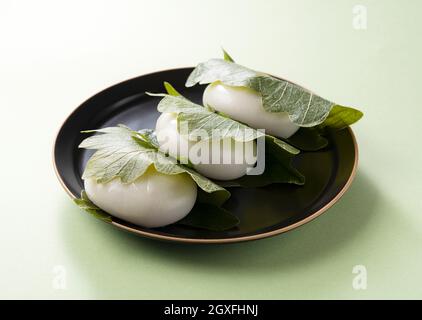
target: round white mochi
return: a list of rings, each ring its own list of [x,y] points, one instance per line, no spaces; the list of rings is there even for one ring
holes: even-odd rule
[[[197,195],[197,188],[196,184],[188,175],[184,174],[167,175],[158,172],[151,166],[142,176],[132,183],[124,184],[117,178],[105,184],[98,183],[92,178],[84,180],[85,190],[90,200],[96,205],[108,213],[114,216],[137,225],[152,228],[165,226],[174,223],[183,218],[190,212],[194,205]]]
[[[230,138],[220,139],[218,143],[214,143],[210,140],[194,141],[190,141],[185,137],[180,135],[177,129],[177,113],[162,113],[156,123],[156,135],[162,151],[167,153],[174,157],[191,160],[196,171],[209,178],[219,180],[230,180],[239,178],[243,176],[247,173],[248,168],[254,167],[256,160],[256,141],[240,142]],[[193,159],[197,154],[197,159],[201,159],[201,150],[208,150],[208,154],[207,161],[200,162]],[[218,160],[217,154],[221,155]],[[212,159],[214,153],[214,159]]]
[[[265,129],[266,133],[279,137],[288,138],[296,132],[299,128],[296,124],[292,123],[289,118],[287,113],[274,113],[268,112],[263,108],[261,96],[257,92],[245,87],[237,87],[225,85],[218,81],[207,86],[203,95],[203,104],[211,107],[216,110],[224,113],[234,119],[247,124],[256,129]]]

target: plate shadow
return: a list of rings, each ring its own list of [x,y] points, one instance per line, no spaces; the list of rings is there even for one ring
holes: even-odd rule
[[[245,276],[252,271],[257,275],[261,273],[277,273],[306,264],[312,264],[325,257],[334,254],[356,238],[375,221],[374,216],[375,209],[382,199],[375,185],[364,172],[358,172],[354,182],[349,190],[337,204],[317,219],[299,228],[275,237],[252,242],[229,244],[209,245],[172,243],[143,238],[127,232],[122,231],[93,218],[79,209],[68,200],[61,206],[59,219],[63,240],[63,246],[80,272],[92,285],[93,289],[103,292],[112,292],[123,283],[135,290],[146,274],[136,271],[149,266],[162,266],[164,271],[175,267],[190,272],[207,275],[221,273]],[[121,272],[117,270],[126,270],[129,272]],[[109,277],[109,273],[115,276]]]

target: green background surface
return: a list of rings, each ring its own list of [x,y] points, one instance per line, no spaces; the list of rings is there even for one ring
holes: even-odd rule
[[[0,100],[1,116],[0,253],[0,298],[212,298],[362,299],[373,298],[422,298],[422,268],[421,107],[422,37],[422,1],[327,1],[134,1],[4,1],[0,2]],[[357,176],[351,188],[335,206],[319,218],[300,228],[279,236],[254,242],[220,246],[216,245],[203,246],[166,243],[141,238],[121,231],[94,219],[76,207],[60,186],[54,174],[51,156],[55,134],[65,117],[83,101],[100,90],[122,80],[160,69],[189,66],[220,54],[220,46],[224,46],[239,63],[288,78],[336,102],[357,107],[365,112],[365,118],[354,127],[360,149],[360,162]],[[364,265],[369,273],[367,290],[353,290],[354,265]],[[358,30],[353,27],[353,7],[359,3],[367,7],[367,29]],[[62,289],[56,287],[57,267],[65,271],[66,287]]]

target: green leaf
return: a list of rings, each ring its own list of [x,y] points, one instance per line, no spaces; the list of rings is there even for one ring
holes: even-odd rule
[[[213,231],[222,231],[233,228],[239,223],[239,219],[227,210],[217,206],[207,203],[203,203],[197,202],[187,216],[183,219],[175,223],[189,226],[195,228],[205,229]],[[85,191],[82,191],[80,198],[73,201],[82,209],[97,218],[108,223],[112,223],[112,216],[107,213],[95,205],[87,196]]]
[[[322,98],[299,86],[286,80],[277,79],[273,77],[265,75],[251,78],[248,83],[248,87],[260,93],[262,97],[263,108],[268,112],[276,112],[274,113],[285,112],[288,114],[291,121],[299,126],[306,127],[312,127],[321,123],[325,120],[334,104],[331,102]]]
[[[219,80],[227,85],[238,86],[247,86],[249,82],[249,79],[259,75],[257,72],[232,62],[221,59],[211,59],[206,62],[198,64],[198,65],[189,76],[186,82],[186,87],[191,87],[198,83],[201,84],[207,84]]]
[[[266,74],[260,73],[226,60],[222,59],[211,59],[198,65],[191,73],[186,82],[186,86],[190,87],[196,84],[208,84],[216,81],[220,81],[226,85],[247,87],[257,92],[262,96],[263,108],[268,112],[286,112],[292,122],[302,127],[312,127],[323,123],[329,115],[329,113],[335,104],[319,96],[300,86],[286,80],[275,78]],[[342,118],[344,123],[350,123],[352,120],[357,121],[359,118],[357,113],[351,114],[351,112],[343,113]],[[338,111],[335,112],[336,117],[328,122],[333,126],[340,126]]]
[[[228,187],[261,187],[276,183],[287,183],[299,185],[303,185],[305,182],[304,176],[296,169],[291,164],[294,155],[282,151],[272,137],[267,136],[265,143],[265,171],[260,175],[246,175],[237,179],[229,181],[217,181],[221,186]]]
[[[106,222],[111,223],[112,221],[112,217],[101,209],[91,202],[87,196],[85,191],[83,190],[81,193],[81,198],[77,199],[74,199],[74,201],[79,207],[95,217]]]
[[[239,224],[239,219],[234,215],[226,209],[208,204],[197,203],[192,210],[186,217],[181,220],[177,222],[177,224],[184,225],[196,228],[205,229],[213,231],[223,231],[228,230],[233,228]]]
[[[328,146],[328,140],[322,136],[320,131],[314,128],[307,128],[301,127],[296,133],[286,140],[290,144],[302,151],[316,151],[324,148]]]
[[[328,145],[328,141],[324,136],[326,129],[337,131],[343,129],[351,125],[361,119],[363,115],[362,112],[353,108],[334,105],[325,121],[321,124],[313,128],[301,128],[292,136],[288,139],[285,140],[295,147],[303,151],[316,151],[324,148]]]
[[[232,57],[228,54],[224,48],[222,48],[223,53],[224,57],[224,60],[230,62],[235,62]]]
[[[119,178],[124,183],[130,183],[141,177],[152,164],[158,172],[169,175],[178,174],[188,174],[197,184],[200,188],[210,195],[209,200],[215,204],[220,205],[230,197],[230,193],[223,188],[189,168],[180,164],[174,159],[160,152],[157,147],[158,143],[154,140],[154,136],[150,131],[146,130],[139,132],[134,131],[127,127],[121,126],[88,131],[93,132],[102,133],[90,137],[84,140],[78,147],[88,149],[94,149],[96,151],[87,163],[82,179],[95,178],[98,183],[106,183],[115,178]]]
[[[158,104],[158,112],[170,112],[178,114],[177,119],[179,127],[181,123],[186,123],[188,131],[188,137],[194,141],[200,134],[200,130],[204,130],[207,134],[206,139],[212,139],[215,135],[216,129],[220,133],[219,138],[231,138],[237,141],[245,142],[254,140],[267,135],[246,125],[218,113],[214,112],[207,108],[200,105],[196,104],[181,96],[174,96],[162,94],[154,94],[164,98]],[[300,151],[287,143],[275,137],[271,137],[278,147],[291,154],[296,154]]]
[[[168,94],[172,96],[181,96],[181,94],[168,82],[164,82],[164,86]]]
[[[346,107],[337,105],[334,105],[325,121],[317,127],[320,129],[328,128],[334,130],[340,130],[345,128],[353,124],[359,120],[363,117],[363,113],[356,109],[350,107]]]
[[[200,105],[194,103],[182,96],[176,96],[160,93],[146,93],[151,96],[162,97],[157,107],[158,112],[181,113],[181,112],[188,113],[199,113],[204,112],[208,109],[206,109]]]
[[[155,148],[157,151],[160,147],[160,145],[157,138],[154,130],[150,129],[141,129],[135,134],[133,138],[139,143],[143,146],[146,141],[146,143],[145,147],[150,148]]]
[[[259,175],[246,175],[238,179],[230,181],[218,181],[218,185],[230,187],[238,186],[251,187],[258,187],[268,185],[272,183],[289,183],[301,185],[304,184],[304,177],[291,164],[293,156],[299,153],[299,150],[295,148],[288,143],[275,137],[264,134],[243,124],[218,113],[214,112],[207,108],[192,102],[182,96],[173,96],[162,94],[155,94],[155,96],[162,96],[163,98],[158,105],[159,112],[170,112],[178,114],[177,120],[179,124],[183,121],[187,122],[189,133],[195,132],[198,130],[206,130],[208,139],[213,137],[213,130],[218,129],[223,133],[218,137],[223,138],[229,137],[239,141],[249,141],[265,136],[266,151],[265,156],[266,168],[263,174]],[[249,135],[240,134],[244,129],[253,132]]]
[[[226,138],[231,138],[237,141],[243,142],[252,141],[264,135],[263,133],[253,129],[241,123],[214,112],[210,112],[205,108],[201,107],[201,111],[196,113],[188,112],[180,112],[177,118],[178,124],[182,123],[186,123],[189,134],[189,139],[193,140],[197,137],[200,136],[201,130],[205,130],[207,134],[206,137],[202,137],[202,139],[211,139],[218,132],[222,135],[218,135],[221,139]]]
[[[206,130],[208,138],[213,138],[213,130],[218,129],[223,133],[218,137],[223,138],[232,138],[238,141],[249,141],[265,136],[266,151],[265,154],[265,164],[266,168],[263,174],[259,175],[246,175],[238,179],[230,181],[218,181],[219,185],[227,187],[236,187],[240,186],[249,187],[259,187],[275,183],[289,183],[301,185],[304,184],[304,177],[291,165],[292,157],[300,152],[295,148],[286,142],[270,135],[266,135],[243,124],[219,114],[211,111],[207,108],[196,104],[181,96],[176,97],[159,93],[163,98],[158,105],[158,111],[163,112],[170,112],[178,114],[177,120],[179,124],[183,121],[187,124],[190,135],[189,136],[193,138],[198,130]],[[250,134],[241,134],[246,128]]]

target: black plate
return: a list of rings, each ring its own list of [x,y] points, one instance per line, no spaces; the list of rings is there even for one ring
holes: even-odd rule
[[[230,188],[232,196],[225,206],[240,218],[240,225],[234,229],[222,232],[213,232],[175,225],[154,229],[139,227],[113,217],[113,225],[141,235],[159,239],[186,242],[217,243],[245,241],[267,237],[290,230],[307,222],[321,214],[337,201],[350,185],[356,170],[358,154],[356,142],[351,129],[347,128],[329,136],[330,147],[322,151],[302,154],[296,157],[294,165],[307,177],[305,186],[281,185],[273,185],[262,188]],[[193,68],[184,68],[158,72],[131,79],[113,86],[97,94],[78,107],[67,119],[58,133],[54,148],[54,163],[58,178],[67,192],[73,197],[79,196],[83,186],[81,176],[84,167],[92,152],[78,149],[78,145],[86,136],[79,134],[81,130],[93,129],[120,124],[124,124],[136,130],[155,127],[155,122],[159,115],[156,107],[159,99],[145,95],[144,91],[155,92],[164,92],[163,81],[171,82],[185,97],[201,104],[203,87],[184,88],[184,83]]]

